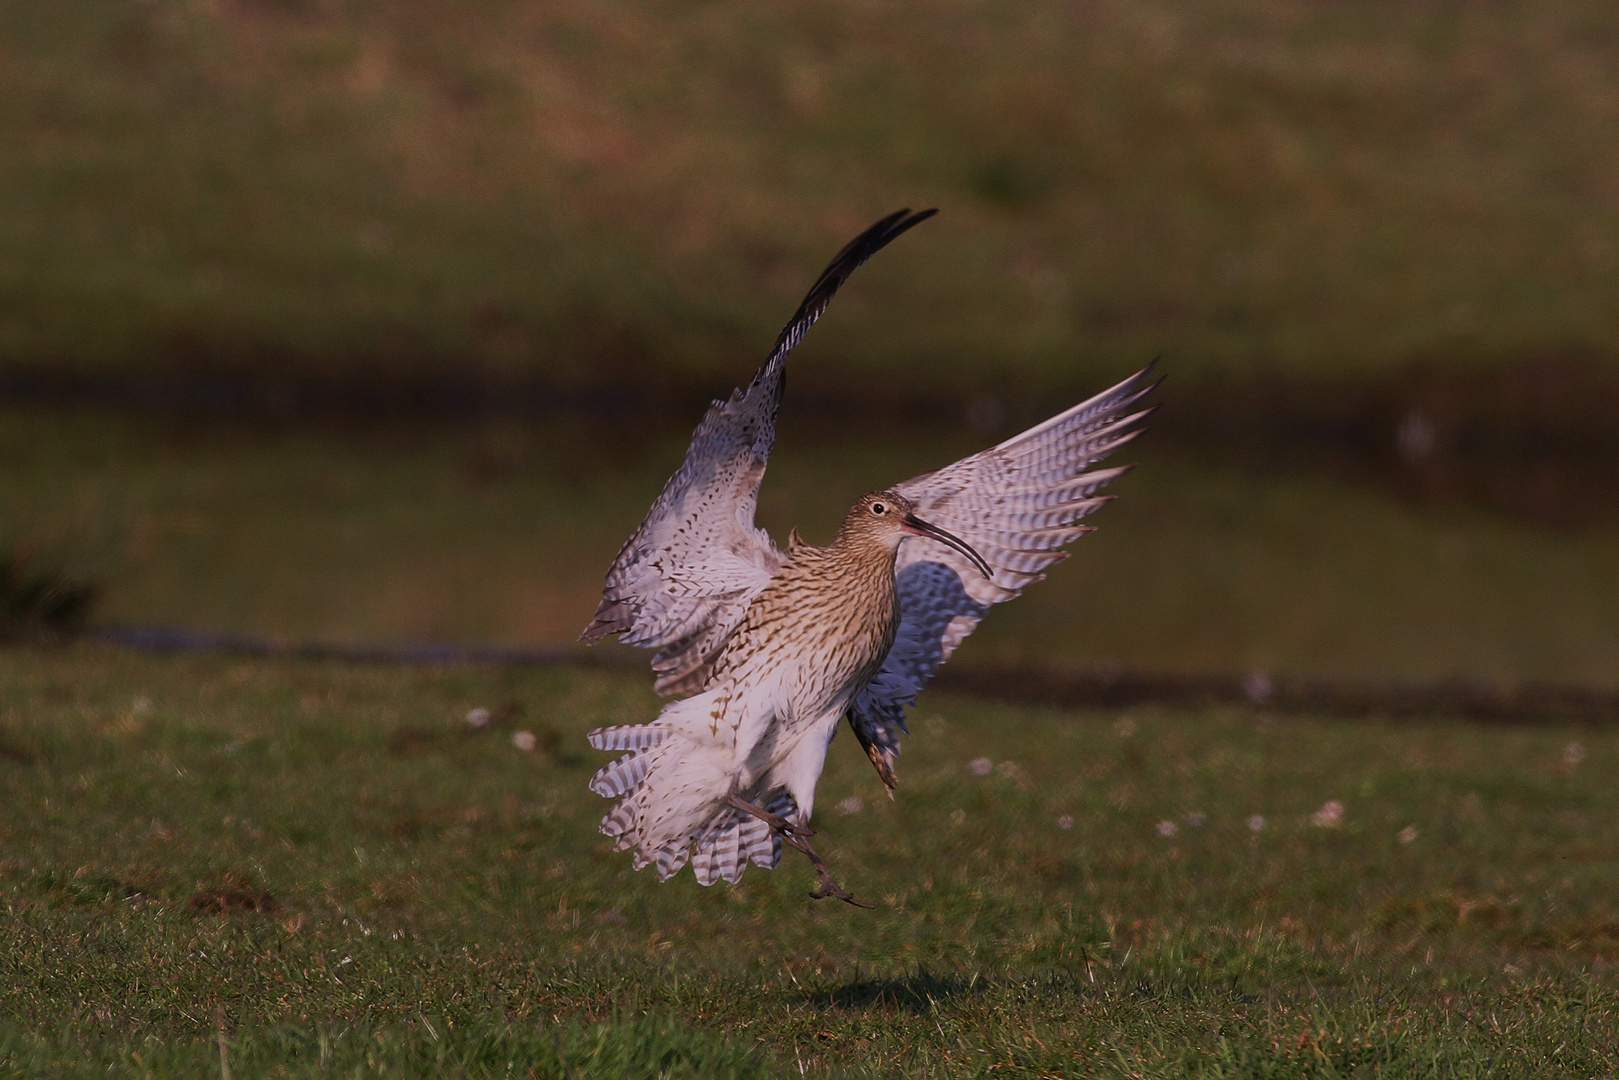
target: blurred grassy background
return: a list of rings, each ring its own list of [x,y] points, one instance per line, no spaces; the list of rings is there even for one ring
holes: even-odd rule
[[[964,659],[1221,670],[1614,683],[1619,409],[1619,19],[1598,3],[1191,2],[818,4],[268,0],[0,3],[0,402],[0,544],[42,553],[105,584],[101,618],[334,637],[569,640],[588,616],[600,572],[678,459],[704,399],[743,380],[829,254],[882,211],[937,204],[946,212],[867,267],[795,357],[780,449],[764,492],[763,519],[823,536],[856,493],[953,460],[1162,353],[1166,407],[1131,457],[1149,464],[1054,581],[992,619]]]
[[[1612,372],[1619,331],[1619,24],[1608,5],[1582,0],[1501,3],[1115,0],[1104,3],[706,3],[294,0],[82,0],[45,4],[7,0],[0,16],[0,368],[59,372],[204,369],[278,378],[444,372],[581,387],[635,380],[726,383],[759,354],[831,250],[893,206],[941,205],[947,214],[869,267],[793,374],[797,385],[835,392],[931,393],[1066,395],[1158,352],[1194,378],[1304,377],[1361,382],[1416,363],[1457,371],[1570,360],[1583,372]]]
[[[13,542],[106,583],[99,621],[245,631],[338,641],[500,641],[530,645],[571,643],[593,614],[605,569],[684,453],[686,430],[644,428],[606,440],[595,422],[479,423],[456,429],[399,422],[365,431],[194,425],[132,417],[0,410],[0,522],[31,523]],[[1019,601],[996,608],[951,665],[1030,666],[1063,673],[1115,666],[1143,672],[1268,672],[1359,680],[1469,678],[1510,686],[1539,681],[1619,690],[1619,523],[1609,520],[1561,531],[1484,509],[1393,500],[1380,488],[1306,470],[1253,471],[1170,451],[1148,439],[1119,455],[1144,465],[1112,486],[1120,498],[1091,519],[1099,528]],[[760,497],[760,520],[779,540],[796,524],[811,542],[825,543],[855,497],[971,453],[988,439],[970,430],[901,425],[860,439],[802,418],[792,406]]]

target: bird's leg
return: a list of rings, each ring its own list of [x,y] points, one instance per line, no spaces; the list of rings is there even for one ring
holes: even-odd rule
[[[762,807],[743,798],[734,790],[727,797],[727,805],[763,821],[785,838],[797,835],[808,837],[814,835],[813,830],[809,830],[782,816],[769,812]]]
[[[810,894],[813,899],[822,899],[831,896],[857,907],[873,909],[874,905],[866,904],[842,887],[832,875],[809,839],[815,832],[780,815],[774,814],[732,792],[727,797],[727,805],[763,821],[779,834],[786,843],[798,850],[808,858],[820,877],[820,885]]]
[[[811,893],[813,899],[821,899],[831,896],[857,907],[872,909],[876,906],[861,901],[841,886],[832,875],[808,838],[803,836],[784,836],[785,841],[804,853],[815,868],[820,878],[820,886]]]

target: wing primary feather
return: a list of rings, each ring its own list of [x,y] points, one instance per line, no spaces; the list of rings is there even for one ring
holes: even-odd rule
[[[1041,436],[1050,430],[1080,417],[1088,417],[1104,412],[1116,412],[1154,391],[1163,382],[1162,377],[1143,387],[1158,362],[1154,361],[1115,386],[1006,440],[994,447],[992,452],[1008,449]]]
[[[794,348],[826,309],[832,298],[857,268],[903,233],[938,213],[935,207],[915,213],[906,208],[894,212],[877,221],[838,252],[808,291],[800,306],[781,332],[767,362],[776,360]]]

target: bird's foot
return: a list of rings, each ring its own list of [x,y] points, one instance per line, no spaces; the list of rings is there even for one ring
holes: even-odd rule
[[[864,903],[840,885],[832,875],[810,840],[814,831],[783,816],[774,814],[743,798],[734,791],[727,796],[727,805],[763,821],[779,834],[786,843],[803,853],[810,861],[820,877],[820,885],[809,894],[815,899],[834,897],[861,908],[874,909],[874,905]]]
[[[837,882],[812,844],[807,838],[788,836],[783,839],[806,855],[819,875],[820,885],[809,894],[815,899],[834,897],[854,906],[867,909],[874,909],[874,905],[864,903]]]

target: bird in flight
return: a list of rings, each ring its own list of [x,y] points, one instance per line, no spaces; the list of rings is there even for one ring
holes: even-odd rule
[[[874,224],[840,251],[815,283],[749,385],[712,405],[695,432],[687,456],[607,573],[602,601],[581,639],[592,644],[613,633],[628,644],[657,649],[652,662],[657,692],[674,698],[650,724],[597,728],[587,738],[597,750],[623,752],[591,779],[593,792],[619,801],[601,822],[601,831],[664,881],[690,861],[699,883],[737,882],[747,863],[774,869],[784,842],[808,856],[821,881],[811,896],[861,903],[835,880],[811,842],[810,816],[829,744],[845,716],[892,798],[904,716],[927,681],[993,605],[1014,598],[1090,528],[1077,522],[1112,498],[1096,494],[1126,468],[1086,469],[1139,434],[1150,368],[988,450],[857,500],[829,546],[813,547],[793,532],[783,549],[754,524],[757,494],[771,449],[784,380],[784,361],[855,269],[893,240],[937,211],[897,211]]]

